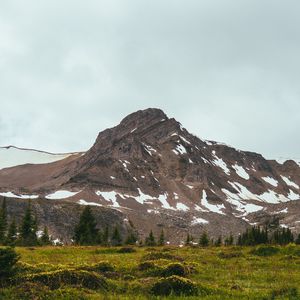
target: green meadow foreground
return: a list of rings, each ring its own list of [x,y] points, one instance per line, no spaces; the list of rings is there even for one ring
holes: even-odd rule
[[[92,247],[51,247],[15,248],[20,257],[16,273],[9,283],[2,284],[0,291],[0,299],[165,299],[179,299],[184,297],[188,299],[300,299],[300,246],[291,244],[285,247],[273,246],[241,247],[234,246],[201,248],[197,247],[140,247],[120,247],[116,248]]]

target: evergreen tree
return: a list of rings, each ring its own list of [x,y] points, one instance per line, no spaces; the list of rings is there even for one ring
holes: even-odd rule
[[[130,231],[127,236],[125,240],[125,244],[128,245],[132,245],[136,244],[137,240],[137,237],[133,231]]]
[[[156,244],[155,238],[153,234],[153,231],[151,230],[148,237],[146,237],[145,241],[145,245],[148,246],[155,246]]]
[[[43,232],[43,233],[40,239],[40,243],[43,245],[51,245],[52,243],[50,237],[48,233],[48,229],[45,225]]]
[[[90,206],[86,206],[82,213],[78,224],[75,228],[75,232],[74,239],[75,243],[79,245],[93,245],[97,243],[98,234],[98,230],[96,227],[96,222],[91,210]]]
[[[119,229],[118,230],[118,226],[117,225],[114,229],[111,239],[111,242],[113,246],[118,246],[122,245],[122,240]]]
[[[296,239],[295,242],[297,245],[300,245],[300,234],[299,233]]]
[[[102,245],[105,246],[109,246],[109,230],[108,226],[106,226],[102,234]]]
[[[34,246],[38,244],[37,235],[36,236],[37,228],[37,219],[32,216],[31,204],[29,201],[29,203],[22,221],[20,232],[20,244],[23,246]]]
[[[200,237],[199,244],[199,245],[203,247],[207,247],[209,244],[209,240],[208,236],[206,232],[203,232]]]
[[[217,240],[215,241],[214,245],[218,247],[222,245],[222,236],[219,236]]]
[[[159,237],[158,244],[159,246],[163,246],[165,243],[165,238],[163,229],[162,229]]]
[[[230,234],[230,236],[226,238],[224,242],[226,246],[233,245],[234,239],[232,234]]]
[[[5,242],[6,233],[7,229],[7,213],[6,202],[6,198],[4,198],[2,202],[2,205],[0,209],[0,244],[4,244]]]
[[[7,235],[6,240],[6,244],[10,246],[14,246],[16,244],[17,238],[17,228],[16,224],[15,219],[13,219],[9,226]]]
[[[193,241],[194,240],[193,236],[188,233],[186,239],[185,244],[186,246],[190,245]]]

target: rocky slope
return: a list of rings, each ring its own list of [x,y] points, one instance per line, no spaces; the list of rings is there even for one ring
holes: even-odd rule
[[[0,169],[0,195],[8,197],[14,202],[21,198],[43,199],[47,204],[54,200],[64,204],[70,202],[82,205],[90,204],[96,207],[106,207],[121,213],[124,219],[131,219],[142,237],[152,229],[158,233],[163,227],[171,243],[179,243],[185,238],[187,231],[198,236],[202,230],[208,231],[212,236],[225,235],[230,232],[237,234],[251,224],[267,222],[274,218],[279,218],[281,226],[289,226],[296,232],[300,232],[300,162],[295,160],[282,161],[268,160],[256,153],[241,151],[224,144],[202,140],[191,134],[174,119],[168,117],[160,110],[154,108],[136,112],[124,118],[118,126],[105,130],[99,134],[94,145],[85,153],[77,153],[51,159],[45,163],[41,161],[33,164],[34,160],[28,161],[32,164],[14,165],[6,163],[9,168]]]

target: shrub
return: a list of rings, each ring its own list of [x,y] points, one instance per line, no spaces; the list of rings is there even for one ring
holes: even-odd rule
[[[141,263],[138,265],[138,270],[143,271],[147,271],[147,270],[155,268],[155,266],[154,262],[150,261],[146,261]]]
[[[243,253],[241,251],[237,251],[229,252],[220,251],[218,254],[218,257],[224,259],[228,259],[232,258],[241,257],[243,256]]]
[[[92,289],[96,289],[107,290],[108,288],[108,284],[105,278],[94,272],[90,272],[81,270],[64,269],[66,270],[59,270],[50,272],[46,272],[30,275],[23,277],[25,280],[44,284],[52,289],[56,289],[60,287],[65,284],[68,285],[79,285],[86,288]]]
[[[19,255],[16,253],[14,249],[9,247],[10,248],[0,248],[0,279],[4,279],[8,278],[13,275],[16,271],[16,265],[19,259]]]
[[[286,255],[299,256],[300,256],[300,247],[295,244],[288,244],[286,247],[282,248],[281,252]]]
[[[197,294],[198,290],[196,284],[190,280],[174,275],[169,277],[160,279],[153,285],[151,289],[151,293],[157,296],[167,296],[171,294],[182,296],[198,295]]]
[[[123,247],[119,249],[118,248],[118,253],[135,253],[136,251],[137,250],[132,247]]]
[[[288,299],[299,299],[298,296],[299,295],[298,292],[297,288],[293,287],[285,287],[283,288],[282,288],[272,291],[271,296],[271,300],[275,300],[277,298],[288,297]]]
[[[181,257],[173,255],[167,252],[150,252],[142,257],[142,260],[154,260],[163,259],[172,260],[183,261],[183,259]]]
[[[171,263],[167,265],[165,269],[163,269],[162,274],[162,276],[168,277],[174,275],[181,276],[185,276],[187,272],[185,266],[184,266],[180,263]]]
[[[271,256],[277,254],[280,250],[279,248],[272,246],[262,245],[257,247],[251,251],[251,254],[258,256]]]
[[[77,268],[79,270],[91,271],[99,273],[112,272],[116,271],[115,270],[115,266],[110,263],[106,261],[102,261],[91,265],[83,265]]]

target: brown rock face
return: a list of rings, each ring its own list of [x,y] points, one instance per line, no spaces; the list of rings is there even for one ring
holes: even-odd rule
[[[51,193],[61,190],[71,191],[78,194],[64,196],[59,201],[63,203],[71,202],[85,204],[90,201],[94,205],[102,205],[118,211],[133,221],[142,237],[151,229],[158,233],[163,227],[171,243],[180,243],[188,232],[198,236],[202,230],[208,231],[212,236],[225,235],[230,232],[237,234],[253,223],[261,223],[275,216],[280,219],[281,224],[290,226],[296,232],[300,231],[300,223],[298,219],[300,208],[300,170],[299,163],[291,160],[281,164],[273,160],[267,160],[259,154],[241,151],[226,145],[202,140],[191,134],[175,120],[166,116],[161,110],[152,108],[133,113],[122,120],[118,126],[105,130],[99,134],[93,147],[84,154],[77,154],[56,162],[42,165],[26,165],[0,170],[0,188],[2,193],[11,192],[18,194],[36,194],[47,199]]]

